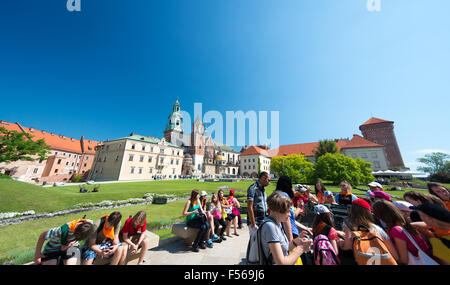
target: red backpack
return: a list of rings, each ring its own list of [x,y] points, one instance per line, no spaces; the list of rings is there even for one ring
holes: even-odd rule
[[[340,261],[333,246],[330,241],[328,237],[331,227],[327,225],[322,231],[322,233],[318,235],[314,238],[313,245],[314,250],[313,251],[314,255],[314,259],[315,265],[340,265]]]

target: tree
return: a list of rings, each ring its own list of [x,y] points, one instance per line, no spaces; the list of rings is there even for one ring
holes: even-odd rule
[[[291,178],[294,183],[314,183],[315,175],[314,164],[306,159],[305,159],[303,155],[291,154],[293,155],[273,157],[270,166],[272,172],[279,176],[285,175]]]
[[[448,172],[448,163],[449,163],[448,159],[450,159],[450,155],[445,153],[439,152],[434,152],[430,154],[425,154],[425,156],[421,158],[418,158],[417,161],[423,164],[428,165],[426,166],[421,166],[417,167],[418,170],[426,173],[433,174],[440,172]]]
[[[8,131],[5,127],[0,127],[0,162],[12,162],[20,160],[33,161],[38,160],[45,160],[46,156],[49,152],[50,148],[43,139],[38,140],[36,141],[32,140],[33,136],[27,133],[20,132],[16,131]]]
[[[338,153],[338,147],[335,141],[333,140],[320,140],[318,145],[317,149],[314,149],[313,152],[317,161],[319,157],[327,153],[333,153],[331,154]]]
[[[321,156],[316,163],[315,168],[317,177],[320,177],[325,180],[331,180],[334,184],[338,184],[344,180],[348,182],[353,185],[360,185],[374,179],[371,174],[370,163],[367,162],[361,159],[356,160],[350,157],[344,155],[340,153],[333,154],[329,153]]]

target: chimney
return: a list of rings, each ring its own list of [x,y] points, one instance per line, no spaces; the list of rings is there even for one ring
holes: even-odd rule
[[[134,136],[134,132],[133,131],[130,135],[130,136]]]

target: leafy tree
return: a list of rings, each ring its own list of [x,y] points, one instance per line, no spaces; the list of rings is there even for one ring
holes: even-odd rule
[[[371,169],[372,165],[371,163],[364,160],[359,157],[358,156],[355,160],[356,162],[359,166],[361,173],[361,182],[362,184],[366,184],[376,180],[376,178],[372,175],[372,171],[374,170]]]
[[[434,152],[430,154],[425,154],[425,156],[421,158],[418,158],[417,161],[423,164],[427,165],[428,166],[423,166],[417,167],[418,170],[426,173],[433,174],[440,172],[448,172],[448,163],[449,163],[448,159],[450,159],[450,155],[440,152]]]
[[[8,131],[5,127],[0,127],[0,162],[12,162],[20,160],[33,161],[38,160],[45,160],[46,156],[49,152],[50,148],[43,139],[35,141],[32,140],[33,136],[27,133],[20,132],[16,131]]]
[[[319,157],[327,153],[333,153],[331,154],[338,153],[338,147],[335,141],[333,140],[320,140],[318,145],[317,149],[314,149],[313,152],[317,161]]]
[[[279,176],[285,175],[291,178],[294,183],[314,183],[315,177],[314,164],[306,159],[305,159],[303,155],[291,154],[293,155],[273,157],[270,166],[272,172]]]
[[[334,184],[338,184],[344,180],[355,186],[373,179],[373,176],[371,176],[370,164],[361,159],[357,160],[339,153],[334,154],[328,153],[318,158],[315,166],[316,172],[316,176],[326,180],[332,181]]]

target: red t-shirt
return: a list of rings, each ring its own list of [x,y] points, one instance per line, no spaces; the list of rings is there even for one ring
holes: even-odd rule
[[[120,235],[124,234],[122,233],[126,233],[129,235],[127,236],[132,236],[139,232],[142,233],[146,231],[146,227],[147,221],[146,219],[145,222],[143,226],[138,225],[136,229],[134,229],[131,222],[132,218],[133,217],[131,217],[126,220],[124,225],[120,232]]]

